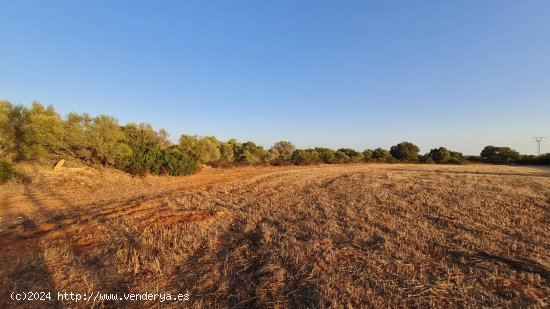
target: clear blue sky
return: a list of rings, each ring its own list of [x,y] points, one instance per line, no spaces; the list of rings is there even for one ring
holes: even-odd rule
[[[550,0],[405,1],[206,1],[3,1],[0,5],[0,98],[29,105],[33,100],[54,105],[62,115],[72,111],[112,115],[122,122],[149,122],[156,128],[166,128],[174,141],[182,134],[214,135],[221,139],[252,140],[267,147],[281,139],[293,141],[298,147],[316,146],[364,148],[388,147],[406,139],[418,144],[423,153],[436,146],[443,146],[469,154],[478,154],[485,145],[507,145],[524,153],[535,153],[534,135],[548,136],[542,150],[550,153]]]

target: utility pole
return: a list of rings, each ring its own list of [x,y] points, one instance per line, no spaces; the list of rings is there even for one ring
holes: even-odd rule
[[[540,156],[540,145],[541,141],[546,137],[534,137],[535,141],[536,139],[537,145],[537,155]]]

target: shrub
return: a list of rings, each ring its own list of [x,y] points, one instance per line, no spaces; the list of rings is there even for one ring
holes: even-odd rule
[[[336,155],[334,150],[327,148],[318,147],[314,149],[317,153],[321,162],[328,164],[332,164],[337,163],[337,160]]]
[[[5,157],[15,148],[16,144],[15,135],[16,137],[16,129],[15,122],[17,110],[10,102],[6,101],[0,101],[0,157]]]
[[[444,147],[438,147],[440,148],[435,148],[430,150],[428,154],[425,156],[431,158],[433,162],[438,163],[445,163],[449,160],[451,159],[451,152]],[[424,158],[424,161],[428,159]]]
[[[187,135],[181,135],[179,142],[179,149],[182,153],[190,156],[196,159],[200,163],[206,164],[207,163],[220,160],[221,156],[219,147],[220,143],[215,137],[203,137]]]
[[[345,163],[349,163],[351,160],[349,156],[344,152],[338,151],[335,152],[335,157],[336,163],[341,164]]]
[[[92,147],[89,134],[92,122],[92,118],[87,114],[83,114],[69,113],[63,123],[64,127],[64,147],[66,151],[77,158],[88,161],[92,161],[92,153],[90,149]]]
[[[448,161],[448,163],[453,164],[462,164],[467,163],[467,161],[463,154],[459,152],[453,151],[450,152],[451,157]]]
[[[467,161],[475,163],[480,163],[484,162],[483,158],[480,156],[473,155],[469,155],[465,157],[465,161]]]
[[[295,149],[295,147],[291,142],[285,141],[279,141],[272,146],[269,151],[272,155],[272,160],[283,161],[289,161]]]
[[[405,141],[391,147],[389,153],[396,159],[405,162],[417,161],[418,159],[419,147],[409,142]]]
[[[368,162],[373,161],[373,150],[369,149],[363,151],[363,157],[365,162]]]
[[[162,151],[162,163],[161,172],[165,172],[172,176],[179,176],[192,174],[196,172],[198,168],[198,162],[191,157],[187,155],[183,154],[176,149],[166,149]]]
[[[0,160],[0,184],[6,183],[8,181],[14,178],[18,175],[16,170],[14,166],[13,165],[6,162]]]
[[[23,110],[23,121],[20,128],[22,138],[19,149],[19,157],[22,159],[39,159],[49,153],[58,153],[64,146],[63,140],[64,132],[64,128],[62,119],[57,113],[52,106],[45,107],[38,102],[33,102],[32,108]]]
[[[237,157],[237,161],[248,164],[256,164],[260,163],[265,162],[269,159],[269,153],[261,146],[256,145],[254,142],[249,141],[242,144],[238,149]]]
[[[228,143],[220,143],[219,145],[220,157],[220,161],[226,165],[231,163],[234,162],[235,158],[233,147]]]
[[[537,160],[538,164],[546,165],[550,165],[550,153],[546,153],[541,155],[539,155]]]
[[[344,153],[347,157],[348,159],[344,162],[342,163],[353,162],[358,162],[364,159],[364,157],[362,153],[358,152],[353,149],[347,148],[342,148],[338,150],[337,153],[339,152]]]
[[[513,150],[508,147],[504,147],[486,146],[482,151],[480,155],[485,162],[496,164],[506,164],[518,162],[520,158],[520,154],[517,151]]]
[[[178,149],[172,148],[163,149],[150,147],[144,147],[134,150],[125,169],[128,172],[134,175],[144,175],[148,173],[157,175],[166,174],[173,176],[187,175],[195,173],[198,167],[198,162],[193,158],[187,155],[181,153]]]
[[[432,157],[428,155],[424,155],[426,156],[422,156],[422,158],[420,158],[420,161],[427,164],[434,164],[436,163]]]
[[[389,162],[393,160],[391,159],[394,159],[390,153],[386,150],[382,148],[378,148],[373,151],[373,159],[379,162]]]
[[[316,150],[312,149],[298,149],[300,150],[295,150],[292,155],[291,159],[294,163],[298,165],[302,165],[319,164],[321,161],[319,154]]]
[[[159,174],[163,165],[162,151],[158,148],[139,147],[134,149],[131,156],[130,156],[126,165],[125,170],[132,174],[137,175],[142,175],[148,173],[155,174]]]
[[[110,165],[119,168],[123,168],[127,165],[128,161],[132,154],[132,150],[130,146],[125,143],[125,135],[118,123],[117,119],[104,115],[99,115],[101,116],[94,117],[90,126],[89,137],[90,146],[89,147],[92,154],[93,160],[104,165]]]
[[[550,163],[550,153],[546,153],[539,156],[531,155],[522,155],[518,163],[522,164],[541,165],[549,165]]]

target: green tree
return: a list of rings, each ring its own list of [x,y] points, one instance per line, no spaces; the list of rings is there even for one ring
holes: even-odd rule
[[[518,151],[513,150],[508,147],[504,147],[486,146],[482,151],[480,155],[485,162],[496,164],[507,164],[516,162],[520,159],[520,155]]]
[[[196,159],[200,163],[207,163],[220,160],[221,156],[219,146],[220,142],[214,137],[203,137],[187,135],[182,135],[180,138],[179,148],[182,153],[190,156]]]
[[[373,161],[373,152],[374,154],[373,150],[369,149],[367,149],[363,151],[363,153],[364,161],[367,162]]]
[[[343,153],[347,156],[348,160],[342,163],[351,162],[358,162],[363,160],[364,158],[363,154],[361,152],[357,152],[356,150],[348,148],[342,148],[338,150],[337,153],[339,152]]]
[[[92,147],[90,143],[90,130],[92,122],[92,117],[88,114],[83,114],[69,113],[64,122],[64,149],[75,157],[83,160],[90,161],[92,158],[92,153],[90,149]]]
[[[279,141],[272,146],[269,151],[271,152],[273,156],[273,160],[285,161],[289,161],[295,149],[295,147],[291,142],[285,141]]]
[[[124,133],[119,125],[117,120],[111,117],[104,115],[100,115],[92,119],[89,131],[90,150],[95,161],[104,165],[112,165],[123,169],[127,164],[132,154],[132,151],[129,145],[125,143],[125,137]]]
[[[15,110],[15,108],[10,102],[6,101],[0,101],[0,158],[7,157],[9,153],[14,152],[16,145],[16,128],[13,122]]]
[[[314,149],[318,154],[321,161],[322,162],[328,164],[332,164],[337,163],[337,160],[336,153],[334,150],[327,148],[317,147]]]
[[[293,153],[291,158],[292,162],[298,165],[304,165],[317,164],[321,163],[321,159],[318,152],[314,149],[298,149],[293,152]]]
[[[261,146],[256,145],[253,141],[249,141],[242,144],[241,149],[242,152],[240,154],[239,161],[249,164],[256,164],[267,161],[269,158],[269,153]]]
[[[445,163],[451,159],[451,152],[444,147],[438,147],[440,148],[435,148],[430,150],[430,152],[426,155],[428,156],[436,163]]]
[[[376,148],[373,152],[373,156],[372,156],[375,161],[382,162],[390,162],[393,158],[389,151],[388,151],[385,149],[378,147],[380,148]]]
[[[391,147],[390,150],[390,154],[396,159],[404,162],[408,162],[417,161],[418,159],[419,147],[409,142],[405,141]]]
[[[19,147],[19,156],[23,159],[35,159],[46,156],[49,153],[59,154],[63,149],[64,143],[63,139],[64,135],[64,127],[62,118],[57,113],[51,105],[46,107],[38,102],[33,102],[31,109],[24,110],[24,118],[21,127],[21,133],[22,141]]]
[[[235,158],[235,153],[234,155],[233,147],[228,143],[220,143],[219,146],[220,156],[220,160],[225,163],[230,163],[234,162]]]

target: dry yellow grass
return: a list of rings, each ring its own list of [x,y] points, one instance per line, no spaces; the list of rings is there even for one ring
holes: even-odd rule
[[[3,186],[0,195],[0,308],[15,306],[8,298],[11,291],[136,292],[189,293],[190,302],[100,302],[93,307],[194,307],[198,308],[377,307],[451,306],[480,307],[547,307],[550,300],[550,169],[501,166],[453,166],[361,164],[311,167],[256,167],[206,171],[190,177],[151,177],[139,179],[112,172],[83,169],[66,169],[61,175],[37,170],[28,184]],[[23,307],[92,307],[90,303],[53,302],[49,303],[17,303]]]

